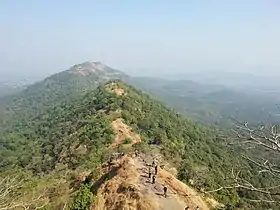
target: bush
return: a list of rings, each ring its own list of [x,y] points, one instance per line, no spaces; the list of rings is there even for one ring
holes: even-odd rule
[[[86,184],[85,184],[81,186],[76,196],[75,197],[73,202],[70,208],[72,210],[86,210],[90,208],[88,207],[92,204],[93,200],[93,196],[90,190],[90,186]]]
[[[127,137],[127,139],[126,137],[123,141],[123,144],[131,144],[132,143],[132,139]]]
[[[146,142],[142,141],[142,142],[135,143],[132,147],[134,149],[136,149],[140,152],[144,153],[148,153],[149,147]]]

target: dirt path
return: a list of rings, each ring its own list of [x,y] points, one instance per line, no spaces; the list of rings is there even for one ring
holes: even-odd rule
[[[210,209],[200,196],[192,189],[184,184],[178,180],[165,170],[159,169],[155,185],[151,183],[151,179],[148,178],[148,166],[145,164],[147,159],[150,163],[150,158],[145,158],[146,160],[144,160],[141,158],[134,158],[135,164],[140,175],[139,186],[138,186],[142,193],[147,195],[157,202],[160,210],[178,210],[183,209],[188,205],[191,209],[195,209],[196,206],[199,206],[201,210],[208,210]],[[167,195],[166,199],[163,195],[163,190],[164,184],[168,188]],[[154,173],[153,168],[152,168],[152,174]]]
[[[184,209],[185,203],[183,203],[179,201],[175,198],[174,194],[168,194],[168,196],[166,199],[163,195],[163,187],[164,187],[159,181],[159,180],[154,184],[151,183],[151,179],[148,178],[148,169],[144,167],[145,166],[138,161],[136,161],[136,165],[140,167],[139,168],[138,170],[140,174],[140,182],[139,188],[142,192],[144,194],[149,194],[149,196],[155,197],[152,199],[156,200],[159,205],[159,209],[161,210],[180,209]]]
[[[133,145],[134,144],[138,142],[141,142],[141,137],[133,132],[132,133],[132,128],[127,125],[123,122],[123,119],[119,118],[115,120],[111,123],[111,125],[116,135],[116,137],[114,141],[111,146],[113,148],[117,147],[118,145],[122,144],[123,141],[127,138],[129,138],[131,141],[131,143],[127,144],[128,147]]]
[[[178,180],[170,173],[163,169],[159,168],[155,184],[150,183],[152,181],[148,176],[148,164],[151,160],[147,156],[143,156],[146,160],[144,160],[140,157],[134,157],[130,155],[125,155],[117,159],[115,163],[108,172],[104,173],[94,184],[92,188],[96,190],[96,197],[98,198],[91,208],[93,210],[116,210],[120,209],[127,210],[184,210],[187,205],[193,210],[199,205],[200,210],[210,210],[210,205],[208,205],[196,191]],[[163,187],[167,186],[167,197],[163,197]],[[154,172],[153,168],[151,168],[152,175]]]

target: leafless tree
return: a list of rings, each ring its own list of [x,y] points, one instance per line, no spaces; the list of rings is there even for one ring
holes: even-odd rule
[[[0,210],[22,209],[26,210],[33,209],[38,209],[43,207],[47,204],[47,200],[44,198],[45,192],[45,190],[42,194],[35,196],[33,196],[27,201],[22,200],[22,194],[18,193],[23,186],[23,180],[19,181],[17,177],[12,177],[6,176],[8,177],[2,178],[0,176]]]
[[[262,151],[263,155],[259,154],[259,158],[254,157],[250,157],[246,155],[242,156],[245,159],[253,164],[259,168],[258,173],[269,173],[273,176],[280,178],[280,134],[278,131],[278,125],[262,125],[255,128],[250,128],[247,122],[243,123],[238,122],[237,129],[233,131],[237,137],[237,141],[229,143],[232,144],[238,144],[242,146],[247,149],[262,149],[255,152]]]
[[[279,184],[272,186],[268,186],[260,188],[253,185],[250,181],[245,178],[243,178],[242,173],[248,173],[248,168],[243,168],[236,170],[232,169],[229,184],[228,186],[222,186],[217,189],[205,192],[206,193],[211,193],[219,191],[225,189],[240,189],[257,192],[261,195],[259,199],[249,200],[255,202],[280,203],[280,133],[278,131],[278,125],[264,125],[253,127],[255,128],[249,126],[248,122],[242,123],[235,120],[236,124],[236,129],[233,129],[232,131],[236,137],[234,140],[229,142],[228,145],[233,146],[237,145],[247,151],[251,149],[252,153],[246,152],[241,157],[246,160],[252,165],[254,166],[255,170],[254,172],[258,175],[265,173],[270,174],[276,181],[279,179]]]

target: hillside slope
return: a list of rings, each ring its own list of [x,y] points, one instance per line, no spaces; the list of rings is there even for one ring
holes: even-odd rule
[[[246,121],[252,123],[279,123],[279,110],[278,105],[280,101],[277,97],[277,92],[274,94],[270,94],[266,92],[256,91],[252,89],[240,90],[237,88],[220,85],[198,83],[190,80],[172,80],[156,78],[132,78],[132,84],[138,88],[152,95],[169,106],[174,108],[187,116],[204,123],[211,124],[218,124],[219,126],[223,126],[227,125],[232,126],[233,122],[229,118],[234,117],[241,121]]]
[[[110,80],[116,79],[127,80],[129,76],[117,70],[111,68],[99,62],[85,62],[83,63],[74,65],[67,70],[53,75],[41,81],[29,86],[23,90],[12,95],[8,95],[7,97],[1,98],[0,103],[0,126],[1,124],[0,133],[3,127],[16,127],[20,122],[43,113],[52,108],[64,104],[71,103],[71,101],[76,100],[81,97],[86,93],[95,89],[100,85]]]
[[[66,206],[88,206],[98,202],[95,191],[92,187],[88,188],[88,180],[94,183],[101,179],[100,174],[104,174],[104,164],[108,163],[110,157],[113,153],[122,151],[127,152],[133,147],[137,148],[149,157],[149,154],[161,154],[164,160],[178,169],[178,178],[191,186],[198,192],[216,189],[228,184],[225,178],[230,176],[232,167],[245,164],[238,158],[240,153],[233,150],[229,150],[224,139],[220,138],[217,131],[184,118],[177,113],[167,108],[147,95],[120,81],[107,83],[88,93],[79,99],[70,103],[55,107],[32,118],[19,123],[16,129],[4,131],[1,137],[0,152],[0,177],[13,177],[17,173],[17,179],[24,180],[23,186],[16,190],[19,201],[23,199],[30,200],[35,195],[41,195],[46,206],[51,209],[62,209]],[[224,204],[228,202],[235,207],[246,207],[250,206],[246,201],[247,195],[253,200],[257,195],[253,193],[246,193],[232,189],[224,189],[213,193],[214,198]],[[271,182],[265,177],[253,177],[247,176],[255,183]],[[139,162],[135,161],[136,167],[143,168]],[[177,204],[186,200],[180,198]],[[166,181],[170,175],[166,173]],[[108,174],[103,178],[108,179]],[[165,181],[161,177],[159,181]],[[165,182],[170,186],[173,184]],[[105,191],[111,189],[107,187]]]
[[[5,84],[1,84],[0,82],[0,98],[2,98],[8,95],[14,94],[14,93],[18,92],[24,88],[25,87],[18,85],[20,86]]]

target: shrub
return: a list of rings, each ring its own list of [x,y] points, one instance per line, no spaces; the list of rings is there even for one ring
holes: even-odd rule
[[[72,210],[87,210],[92,203],[93,201],[93,196],[90,190],[90,186],[86,184],[83,185],[82,184],[76,196],[75,197],[73,202],[70,208]]]
[[[123,141],[123,144],[131,144],[132,143],[132,139],[127,137],[127,139],[126,137]]]

